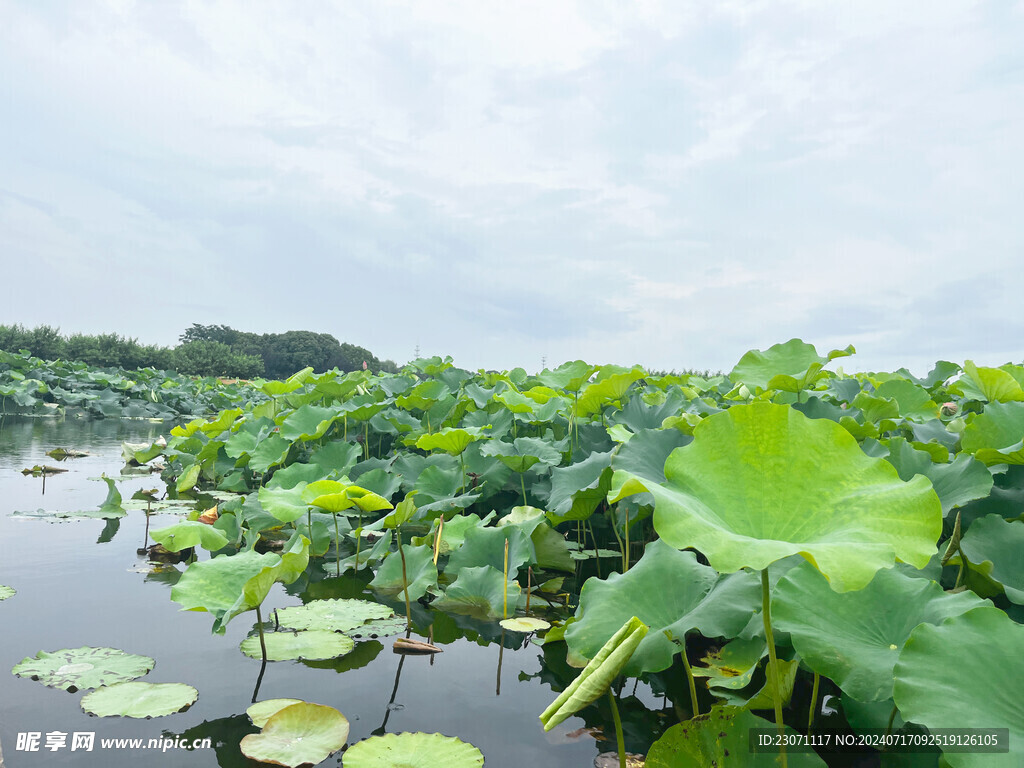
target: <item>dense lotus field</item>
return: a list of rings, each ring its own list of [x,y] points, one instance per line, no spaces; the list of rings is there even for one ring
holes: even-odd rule
[[[572,362],[531,376],[523,370],[471,373],[439,358],[415,361],[396,374],[299,372],[285,381],[253,382],[251,396],[229,390],[230,407],[174,427],[165,443],[124,446],[128,464],[163,463],[169,499],[219,499],[215,510],[198,503],[179,523],[150,532],[167,551],[204,547],[216,556],[194,558],[170,594],[184,608],[210,612],[215,633],[244,611],[256,611],[258,629],[241,648],[256,659],[329,658],[349,652],[359,631],[400,632],[406,620],[358,601],[316,600],[268,619],[259,609],[274,582],[290,583],[309,568],[334,574],[371,569],[373,588],[402,600],[488,621],[504,619],[509,631],[535,631],[545,645],[561,643],[579,675],[539,718],[545,729],[590,706],[612,707],[624,681],[642,678],[673,702],[680,722],[664,731],[646,756],[646,766],[827,766],[839,752],[824,718],[838,711],[851,736],[878,746],[874,764],[889,766],[1020,766],[1024,761],[1024,539],[1024,366],[990,368],[941,362],[923,379],[906,371],[849,375],[833,369],[853,348],[823,355],[796,339],[745,355],[727,376],[651,375],[643,369]],[[275,701],[252,717],[264,730],[242,749],[248,756],[289,765],[320,761],[344,745],[348,726],[314,702]],[[432,765],[481,765],[484,757],[456,739],[441,743],[423,734],[401,734]],[[372,755],[390,736],[369,738],[344,752],[344,766],[385,765]],[[750,751],[751,728],[771,742],[790,736],[789,748]],[[93,374],[70,367],[59,385],[36,376],[52,392]],[[281,747],[305,727],[311,752]],[[118,498],[110,498],[106,513],[124,514]],[[904,745],[915,737],[929,745],[909,752]]]

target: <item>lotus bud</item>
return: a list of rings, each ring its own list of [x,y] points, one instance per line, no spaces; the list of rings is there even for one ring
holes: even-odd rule
[[[941,407],[941,414],[944,416],[952,416],[956,414],[958,410],[958,405],[954,402],[950,401],[942,404]]]

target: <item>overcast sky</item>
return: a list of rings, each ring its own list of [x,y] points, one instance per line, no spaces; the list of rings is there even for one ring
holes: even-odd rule
[[[191,322],[262,332],[302,329],[326,332],[400,363],[421,354],[449,354],[464,368],[537,368],[575,358],[662,368],[731,368],[743,352],[799,336],[825,350],[853,343],[859,351],[845,369],[910,368],[923,374],[937,358],[993,364],[1024,359],[1024,2],[914,2],[652,2],[439,2],[57,2],[0,0],[0,323],[59,325],[63,332],[119,332],[149,343],[173,344]]]

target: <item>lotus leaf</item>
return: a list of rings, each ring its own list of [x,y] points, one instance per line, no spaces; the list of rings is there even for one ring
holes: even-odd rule
[[[171,526],[150,532],[151,539],[171,552],[176,552],[196,546],[200,546],[209,551],[215,551],[227,546],[228,538],[219,530],[208,524],[191,521],[183,521]]]
[[[960,548],[974,570],[1003,586],[1007,599],[1016,604],[1024,606],[1024,521],[1008,521],[996,514],[990,514],[973,522],[961,540]],[[956,557],[949,562],[958,565],[960,558]]]
[[[698,563],[693,552],[681,552],[659,539],[647,544],[643,557],[625,574],[612,574],[605,580],[590,577],[583,586],[575,621],[567,628],[565,637],[571,652],[581,658],[592,658],[628,617],[636,616],[652,630],[637,647],[623,672],[631,676],[668,669],[680,648],[665,632],[681,642],[688,632],[696,630],[709,637],[734,637],[741,631],[760,604],[760,584],[756,576],[747,572],[721,577],[711,568]]]
[[[290,488],[281,488],[261,487],[258,492],[259,503],[263,510],[269,513],[282,523],[289,523],[304,517],[309,510],[309,504],[303,499],[303,492],[308,485],[304,482],[299,482]]]
[[[776,768],[780,764],[778,752],[752,752],[749,747],[749,734],[751,729],[774,730],[775,725],[738,706],[714,707],[710,713],[697,716],[686,722],[672,726],[652,745],[645,764],[647,768],[680,768],[684,766],[728,766],[732,768]],[[794,768],[820,768],[827,765],[815,752],[791,752],[787,755],[788,765]],[[788,737],[799,738],[799,734],[787,725],[785,731]]]
[[[448,737],[438,733],[429,734],[404,732],[371,737],[352,745],[346,752],[344,758],[345,768],[435,768],[440,765],[446,768],[482,768],[485,759],[479,749],[454,737]]]
[[[343,747],[349,736],[349,721],[333,707],[301,702],[283,708],[270,717],[259,734],[249,734],[240,741],[239,748],[246,757],[256,761],[294,768],[304,764],[318,764]]]
[[[581,672],[540,716],[545,731],[549,731],[570,716],[592,703],[605,692],[624,667],[648,632],[648,626],[634,616],[610,637]]]
[[[4,585],[0,585],[0,601],[5,600],[11,597],[16,594],[16,590],[9,586]]]
[[[405,556],[405,573],[409,582],[406,586],[403,575],[403,560],[397,552],[389,554],[379,569],[369,586],[387,594],[405,594],[405,587],[407,586],[409,600],[417,600],[437,584],[438,572],[433,560],[433,553],[429,547],[401,545]]]
[[[316,660],[330,659],[347,654],[354,648],[355,642],[346,635],[326,630],[307,630],[298,632],[281,631],[264,634],[267,661],[277,661],[303,659]],[[239,645],[243,653],[255,659],[263,659],[259,635],[250,635]]]
[[[310,464],[319,467],[323,470],[322,474],[335,470],[339,476],[347,475],[349,470],[354,466],[362,452],[361,448],[358,444],[346,442],[341,440],[332,440],[312,453],[309,460]]]
[[[885,700],[892,696],[892,669],[911,631],[921,623],[937,624],[950,617],[964,613],[985,603],[972,593],[948,594],[935,582],[909,576],[896,569],[881,569],[865,588],[857,592],[835,593],[821,574],[808,563],[803,563],[790,571],[776,586],[771,611],[775,627],[791,634],[791,642],[809,668],[832,680],[846,693],[861,701]]]
[[[433,603],[433,607],[445,611],[468,614],[483,618],[500,618],[506,604],[515,606],[521,593],[521,587],[514,579],[506,583],[502,571],[488,565],[478,567],[467,567],[462,569],[456,579],[447,589],[443,597]]]
[[[1017,402],[989,403],[983,413],[979,414],[967,424],[962,437],[962,447],[964,451],[972,454],[984,449],[1000,450],[1019,443],[1024,437],[1024,403]]]
[[[608,366],[603,367],[596,380],[581,391],[576,406],[576,413],[582,415],[599,413],[604,406],[620,401],[628,391],[632,384],[646,375],[642,369],[638,368],[616,372],[602,378]]]
[[[706,666],[692,666],[692,673],[694,677],[706,678],[709,688],[722,688],[736,690],[744,688],[749,684],[760,661],[768,652],[765,640],[760,637],[748,639],[737,639],[728,643],[719,650],[710,653],[702,659]]]
[[[343,412],[334,409],[307,404],[298,408],[286,417],[280,424],[280,435],[290,441],[300,441],[317,440],[324,436],[336,419],[342,418]]]
[[[990,494],[993,484],[992,475],[981,462],[966,454],[960,454],[950,463],[934,463],[927,452],[915,448],[902,438],[894,438],[889,441],[889,455],[886,459],[895,466],[902,480],[909,481],[916,474],[923,474],[931,480],[933,487],[941,502],[944,514],[972,500],[984,498]]]
[[[81,707],[87,713],[101,717],[120,716],[135,718],[147,718],[165,716],[186,710],[198,699],[198,692],[194,687],[181,683],[162,683],[158,684],[134,681],[118,683],[99,688],[83,697]]]
[[[587,519],[604,499],[610,487],[611,478],[610,463],[612,453],[593,453],[584,460],[563,468],[553,468],[551,472],[551,493],[547,503],[552,521],[556,523],[566,520]]]
[[[970,359],[964,363],[964,374],[957,383],[967,397],[988,402],[1007,402],[1024,400],[1024,390],[1019,382],[1008,372],[997,368],[978,367]]]
[[[403,616],[393,616],[388,618],[373,620],[346,631],[349,636],[359,639],[384,637],[396,634],[407,629],[408,625],[407,619]]]
[[[508,542],[508,574],[513,579],[520,567],[534,562],[533,548],[528,537],[519,526],[504,526],[502,527],[473,527],[466,530],[463,544],[452,553],[445,571],[453,575],[468,567],[490,566],[501,572],[504,568],[504,556],[506,541]]]
[[[525,472],[538,463],[544,466],[556,466],[561,462],[562,454],[548,443],[538,438],[522,437],[509,442],[498,440],[492,440],[485,443],[481,449],[482,454],[496,457],[512,470],[519,473]]]
[[[537,618],[525,616],[501,620],[499,623],[504,629],[512,631],[526,633],[538,631],[550,628],[551,624],[545,620]]]
[[[178,494],[183,493],[192,489],[196,485],[202,467],[198,462],[188,467],[181,475],[178,479],[175,487]]]
[[[277,610],[277,620],[281,626],[296,629],[314,629],[347,632],[372,621],[391,617],[394,613],[389,607],[371,601],[355,599],[322,599],[311,601],[301,606],[289,607]]]
[[[288,440],[276,433],[271,433],[260,441],[251,452],[249,466],[255,472],[265,472],[272,467],[283,463],[292,445]]]
[[[246,714],[254,725],[259,728],[262,728],[270,717],[285,707],[294,704],[303,703],[301,699],[283,698],[264,700],[253,704],[246,710]]]
[[[927,391],[922,387],[909,381],[901,379],[891,379],[876,387],[876,396],[885,399],[890,399],[897,404],[897,416],[919,422],[927,421],[938,418],[939,412],[938,406],[930,397]]]
[[[470,428],[444,428],[436,432],[419,437],[415,444],[417,448],[426,451],[440,450],[452,456],[456,456],[464,452],[471,443],[486,438],[481,429],[469,427]]]
[[[774,376],[805,377],[810,370],[816,372],[829,360],[819,356],[814,346],[795,338],[784,343],[776,344],[765,350],[751,350],[744,354],[728,376],[733,383],[742,383],[753,389],[768,390],[770,381]]]
[[[243,612],[257,608],[262,603],[274,582],[291,583],[304,571],[308,562],[309,540],[300,536],[288,543],[281,555],[274,553],[258,554],[251,550],[232,555],[220,555],[208,561],[192,563],[171,590],[171,599],[181,604],[185,610],[208,611],[215,616],[213,631],[223,635],[227,624],[233,617]]]
[[[154,660],[148,657],[130,654],[120,650],[106,647],[82,647],[75,649],[63,649],[51,653],[43,651],[38,652],[35,657],[26,657],[11,670],[14,675],[37,680],[50,687],[60,688],[73,692],[131,680],[147,674],[154,667]]]
[[[820,568],[837,591],[858,590],[867,584],[878,569],[891,565],[897,558],[923,569],[931,557],[942,526],[941,503],[924,476],[903,483],[890,463],[867,457],[847,431],[828,420],[811,420],[788,406],[759,402],[736,406],[705,419],[694,431],[694,442],[673,452],[665,465],[665,484],[644,479],[642,484],[656,496],[654,528],[673,547],[699,549],[717,571],[729,573],[747,566],[759,570],[791,554],[800,554]]]
[[[976,750],[968,753],[945,751],[943,757],[952,768],[994,768],[1019,766],[1024,758],[1024,701],[1007,682],[1024,680],[1024,625],[1017,624],[997,608],[985,606],[948,619],[939,626],[923,624],[914,629],[900,654],[895,667],[894,699],[904,718],[932,729],[945,728],[1008,728],[1010,752],[1001,754],[985,754]]]
[[[339,570],[342,574],[351,569],[356,571],[362,568],[378,563],[386,556],[390,549],[392,541],[392,531],[385,531],[384,535],[375,541],[372,547],[360,550],[359,554],[354,554],[341,560],[340,563],[323,563],[323,569],[334,576]]]

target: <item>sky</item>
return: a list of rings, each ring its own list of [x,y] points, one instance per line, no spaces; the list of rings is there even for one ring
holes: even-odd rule
[[[461,367],[535,370],[573,359],[664,369],[730,369],[744,352],[799,337],[825,351],[854,344],[859,354],[841,361],[845,370],[928,370],[937,358],[993,365],[1024,360],[1024,2],[716,0],[712,2],[463,1],[306,3],[0,0],[0,323],[59,326],[62,332],[117,332],[145,343],[174,344],[190,324],[222,324],[253,332],[321,331],[400,363],[420,355],[451,355]]]

